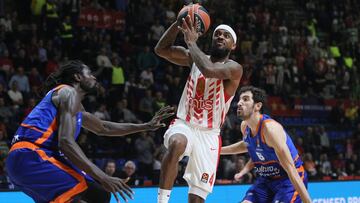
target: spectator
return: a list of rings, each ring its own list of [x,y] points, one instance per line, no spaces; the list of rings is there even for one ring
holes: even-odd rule
[[[126,162],[122,170],[119,175],[120,178],[124,179],[128,179],[127,184],[130,186],[138,186],[143,184],[143,179],[139,178],[136,172],[136,166],[134,162],[130,160]]]
[[[154,44],[154,45],[158,42],[162,35],[165,31],[165,29],[163,25],[161,25],[159,20],[157,19],[154,24],[150,27],[151,33],[152,44]]]
[[[17,108],[23,104],[23,95],[19,90],[17,81],[15,81],[10,84],[12,84],[11,88],[8,92],[8,95],[11,100],[12,104]]]
[[[105,165],[104,171],[107,175],[112,176],[114,176],[116,171],[116,162],[113,160],[108,160]]]
[[[14,111],[7,105],[6,106],[5,99],[2,97],[0,97],[0,116],[1,114],[0,118],[2,118],[4,123],[5,123],[9,124],[8,123],[13,120],[14,115]]]
[[[2,57],[0,57],[0,74],[4,74],[5,78],[10,78],[10,75],[13,74],[14,70],[13,60],[11,59],[9,55],[9,51],[8,50],[4,50],[4,53]]]
[[[311,153],[307,153],[303,156],[304,166],[305,170],[307,171],[309,175],[309,179],[315,179],[317,174],[316,165],[312,158],[312,154]]]
[[[145,84],[146,87],[150,87],[154,82],[154,78],[153,74],[152,69],[153,68],[149,67],[147,68],[141,72],[140,77],[141,81]]]
[[[109,112],[107,110],[107,106],[104,104],[100,104],[100,105],[96,111],[95,110],[94,115],[98,118],[102,120],[106,120],[109,121],[111,120]]]
[[[152,169],[154,158],[153,154],[155,150],[155,144],[153,140],[152,136],[148,135],[148,132],[142,132],[140,133],[140,137],[136,139],[135,144],[135,148],[137,153],[137,157],[139,169],[138,171],[140,176],[145,177],[149,179],[151,179],[153,174],[152,173]]]
[[[112,64],[109,58],[106,53],[106,48],[104,47],[103,46],[100,50],[99,54],[96,58],[97,67],[101,67],[112,68],[113,65]]]
[[[328,157],[326,153],[324,153],[320,155],[320,159],[319,164],[320,168],[319,172],[323,175],[326,176],[330,176],[332,173],[331,163],[328,161]]]
[[[13,83],[17,82],[16,83],[16,84],[19,90],[20,91],[24,93],[29,93],[30,91],[30,86],[28,76],[24,74],[24,69],[23,67],[19,67],[16,74],[12,76],[9,82],[9,87],[13,87]]]
[[[151,51],[149,46],[145,46],[142,52],[140,52],[137,58],[137,65],[139,69],[139,70],[143,70],[150,67],[156,69],[159,63],[158,59],[152,51]]]
[[[44,81],[43,77],[40,74],[37,68],[35,67],[34,66],[31,70],[30,74],[29,75],[29,84],[31,88],[31,89],[36,90],[35,93],[40,93],[41,88]]]
[[[146,90],[145,95],[145,97],[141,98],[139,105],[139,111],[142,120],[148,120],[155,111],[154,106],[154,99],[152,96],[152,91],[150,90]]]

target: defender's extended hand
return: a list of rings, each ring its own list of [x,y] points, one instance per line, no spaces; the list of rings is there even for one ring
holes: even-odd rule
[[[115,177],[105,176],[106,177],[102,178],[100,182],[106,191],[111,192],[114,196],[117,202],[118,203],[120,203],[120,198],[119,200],[118,193],[119,193],[122,198],[127,202],[128,202],[127,198],[125,195],[125,194],[132,199],[133,199],[133,195],[134,193],[131,189],[125,182],[126,180],[126,182],[129,181],[125,179],[125,181],[119,178]]]
[[[167,125],[164,123],[162,123],[163,120],[173,115],[174,115],[174,107],[166,106],[164,107],[163,107],[158,111],[157,111],[155,115],[152,119],[152,120],[147,123],[150,125],[151,130],[155,130],[161,127],[165,127]]]

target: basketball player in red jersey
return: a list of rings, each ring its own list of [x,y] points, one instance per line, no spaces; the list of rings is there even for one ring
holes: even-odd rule
[[[242,76],[243,70],[242,66],[238,63],[229,59],[230,52],[236,48],[236,42],[237,38],[233,29],[227,25],[220,25],[213,31],[212,46],[210,57],[199,49],[197,42],[199,35],[189,16],[188,16],[180,22],[174,22],[167,30],[157,44],[154,51],[160,56],[177,65],[190,67],[191,71],[186,84],[178,107],[177,116],[164,135],[164,144],[168,150],[165,155],[162,162],[160,178],[160,186],[158,194],[158,203],[168,203],[172,187],[178,171],[178,161],[185,156],[189,156],[188,164],[184,176],[189,186],[189,203],[196,203],[204,202],[208,194],[212,192],[218,161],[221,146],[220,129]],[[174,45],[175,40],[179,32],[183,33],[187,48]]]
[[[119,203],[118,193],[126,200],[125,194],[132,198],[132,191],[121,179],[107,175],[87,158],[76,142],[81,126],[101,136],[121,136],[146,130],[155,130],[166,125],[161,123],[162,119],[173,115],[171,107],[165,107],[159,110],[150,122],[142,124],[118,123],[101,120],[83,109],[81,101],[89,92],[96,91],[98,85],[88,66],[79,61],[70,61],[50,76],[47,81],[50,90],[20,125],[13,139],[12,146],[6,161],[6,167],[10,178],[16,186],[38,203],[52,202],[57,203],[71,202],[92,203],[105,203],[110,202],[110,191],[115,197]]]

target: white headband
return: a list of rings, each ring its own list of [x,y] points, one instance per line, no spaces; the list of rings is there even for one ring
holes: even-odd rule
[[[215,32],[220,29],[226,30],[226,31],[230,33],[234,41],[235,44],[237,40],[237,37],[235,32],[230,26],[223,24],[220,25],[218,25],[215,29],[213,33],[213,38],[215,33]]]

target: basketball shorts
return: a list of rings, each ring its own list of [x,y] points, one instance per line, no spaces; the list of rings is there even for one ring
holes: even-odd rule
[[[18,142],[13,145],[6,160],[6,168],[9,176],[14,185],[32,198],[37,203],[45,203],[53,202],[57,203],[64,202],[70,202],[74,197],[87,189],[87,184],[85,180],[92,181],[92,179],[73,166],[62,157],[55,155],[60,153],[46,149],[40,148],[32,143],[28,142]]]
[[[190,192],[192,187],[196,187],[201,189],[208,193],[212,192],[213,187],[216,177],[216,173],[220,152],[221,144],[220,129],[208,129],[198,128],[191,126],[184,121],[179,119],[175,119],[175,120],[169,127],[164,136],[164,144],[166,148],[168,148],[169,140],[172,135],[177,134],[181,134],[186,136],[187,140],[187,145],[184,153],[182,157],[181,156],[179,162],[184,156],[188,156],[189,160],[183,177],[187,182],[190,187]]]
[[[250,187],[245,196],[243,200],[247,200],[254,203],[271,203],[269,202],[276,203],[301,203],[300,194],[296,191],[289,178],[287,177],[279,179],[274,179],[272,180],[268,178],[259,177],[255,182],[252,187]],[[302,165],[297,169],[302,180],[307,188],[307,175]]]

